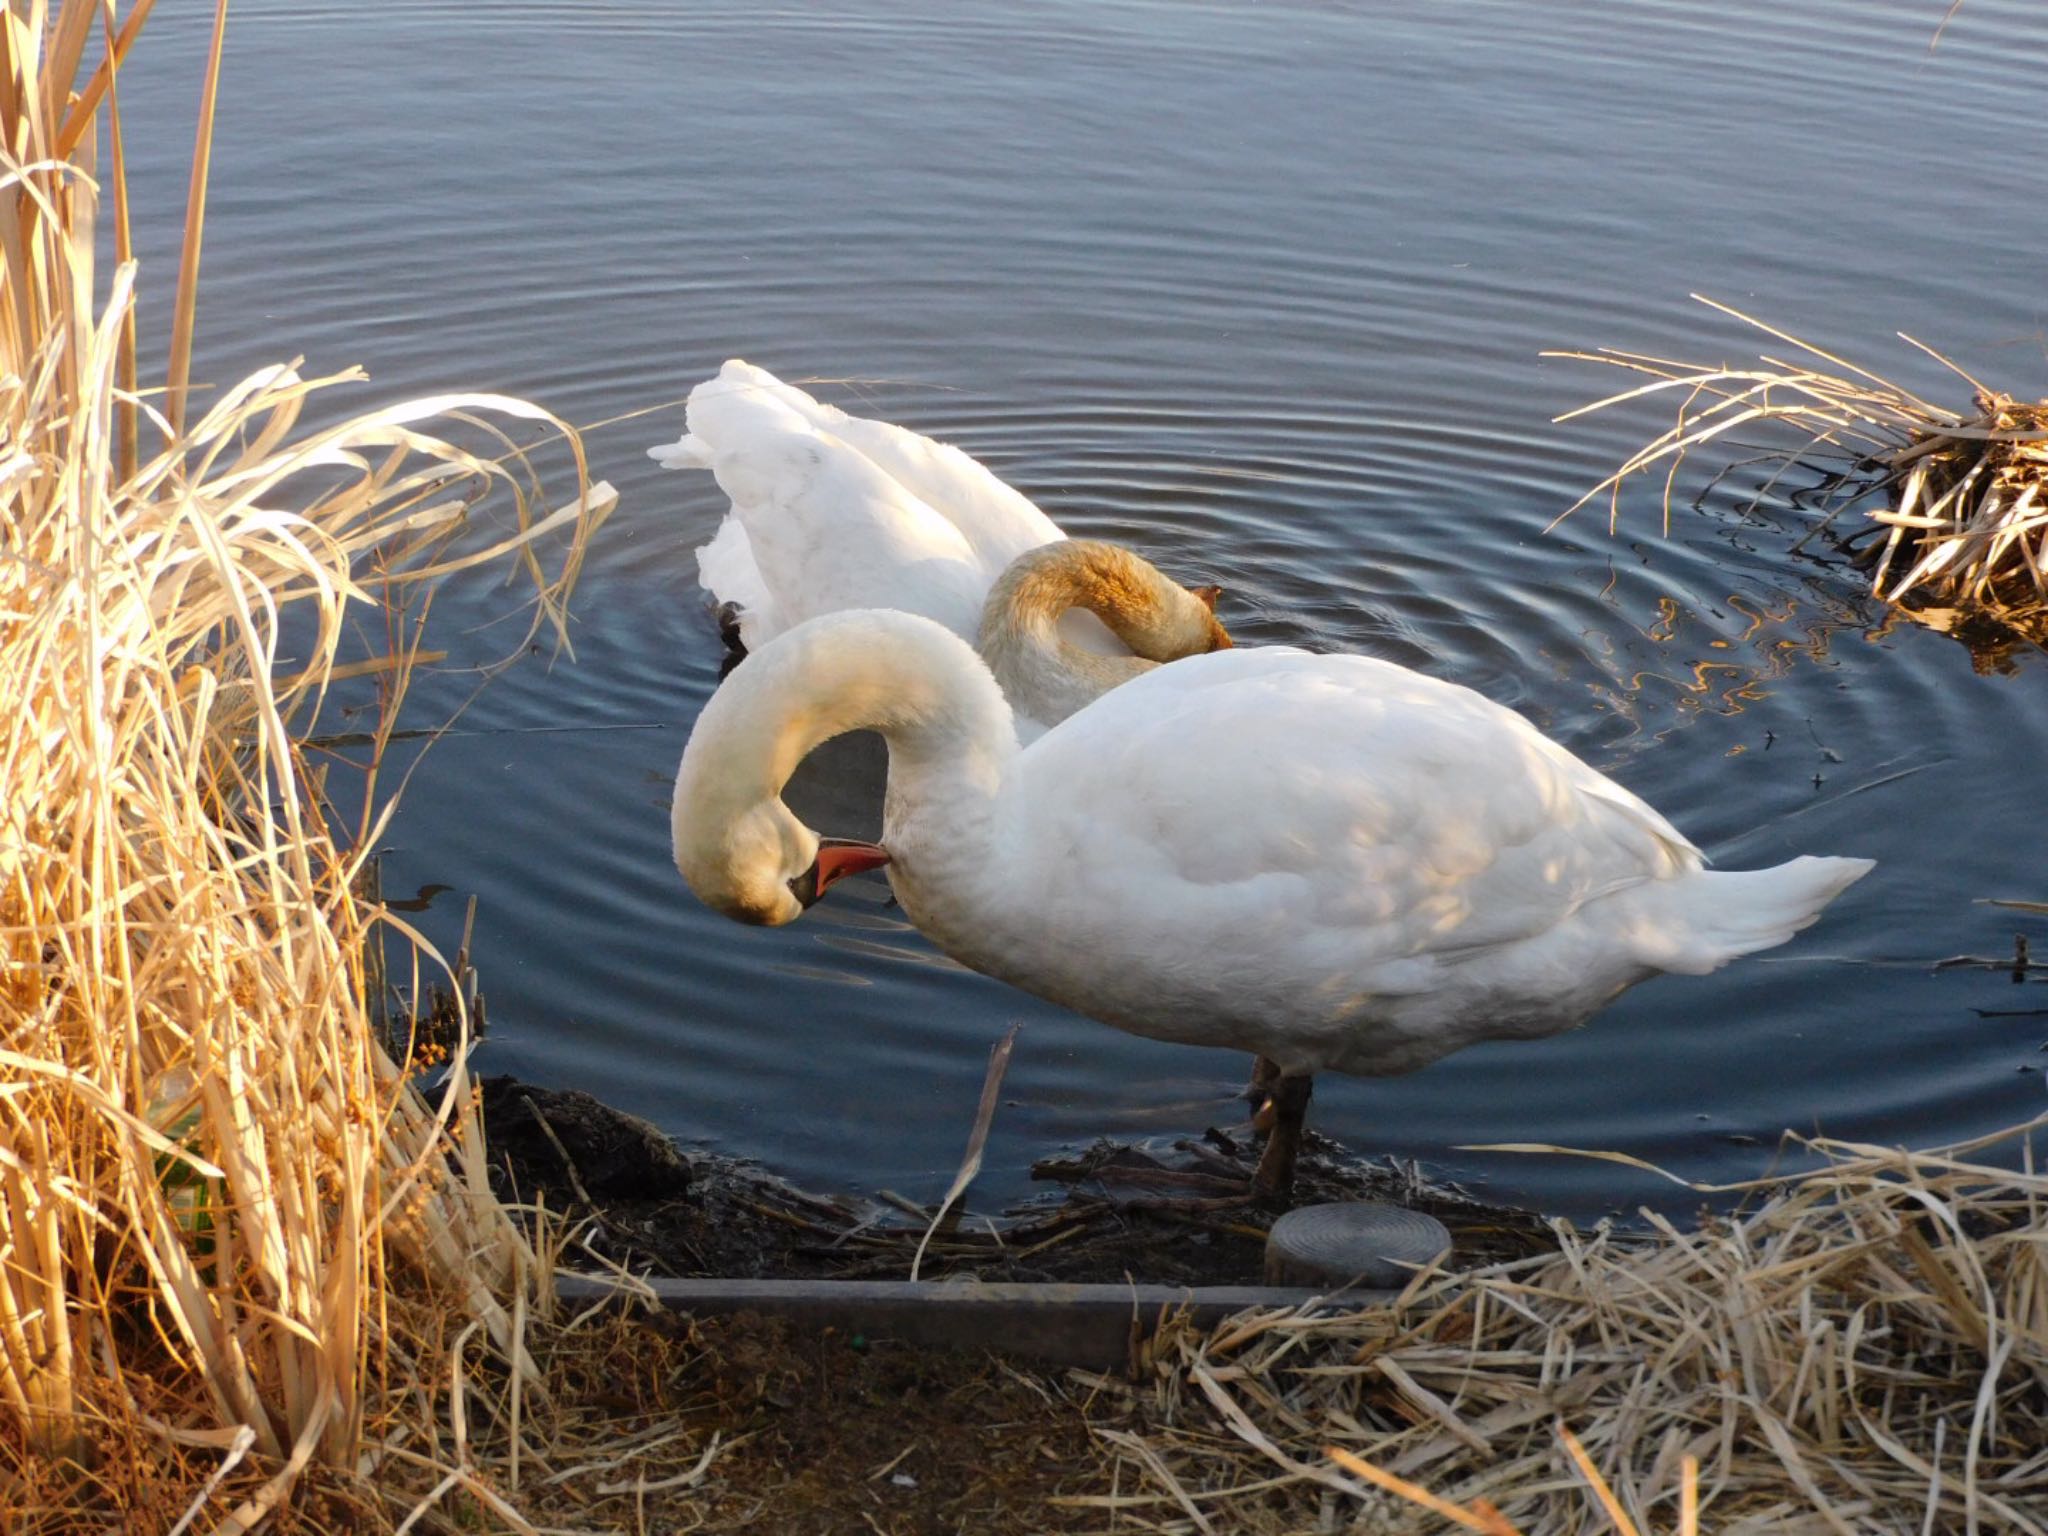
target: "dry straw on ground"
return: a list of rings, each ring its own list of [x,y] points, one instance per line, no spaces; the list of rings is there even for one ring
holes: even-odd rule
[[[2035,1172],[2024,1139],[2048,1120],[1971,1146],[1920,1154],[1841,1143],[1806,1144],[1823,1166],[1778,1185],[1748,1187],[1733,1214],[1625,1233],[1557,1228],[1560,1252],[1417,1279],[1393,1307],[1248,1313],[1204,1331],[1162,1317],[1131,1371],[1041,1373],[996,1359],[953,1358],[797,1332],[592,1313],[545,1334],[547,1392],[531,1396],[519,1428],[483,1371],[468,1372],[471,1467],[538,1526],[613,1531],[1089,1532],[1194,1536],[1430,1536],[1463,1529],[1501,1536],[1756,1536],[2048,1532],[2048,1177]]]
[[[1659,1218],[1648,1241],[1559,1228],[1563,1252],[1457,1276],[1420,1278],[1398,1307],[1337,1317],[1270,1314],[1169,1340],[1141,1386],[1115,1389],[1159,1423],[1122,1456],[1122,1492],[1077,1500],[1136,1529],[1217,1532],[1519,1530],[1529,1536],[1617,1530],[1736,1533],[2048,1532],[2048,1183],[2011,1132],[1943,1154],[1833,1143],[1809,1143],[1829,1163],[1774,1190],[1758,1185],[1754,1207],[1685,1230]],[[2022,1158],[2020,1170],[1969,1161],[1996,1141]],[[1688,1513],[1686,1465],[1697,1461],[1697,1516]],[[1462,1514],[1423,1513],[1423,1491]]]
[[[463,565],[509,557],[534,581],[533,625],[559,628],[598,496],[544,516],[520,454],[512,471],[463,443],[509,446],[485,415],[566,428],[530,405],[487,395],[420,400],[315,429],[298,425],[306,403],[356,375],[309,379],[275,365],[210,393],[188,386],[207,154],[223,5],[208,66],[164,390],[138,388],[131,236],[115,72],[148,12],[70,0],[0,12],[0,241],[5,260],[0,313],[0,676],[0,1150],[0,1529],[74,1529],[84,1510],[124,1514],[131,1530],[240,1530],[264,1518],[314,1468],[349,1480],[407,1456],[454,1460],[430,1433],[465,1326],[514,1362],[534,1281],[530,1250],[482,1185],[460,1062],[432,1105],[401,1078],[366,1029],[365,942],[375,915],[356,893],[357,862],[375,836],[374,775],[352,841],[337,839],[318,767],[293,740],[338,675],[346,609],[403,595]],[[384,675],[387,707],[401,695],[418,634],[394,616],[392,653],[354,668]],[[465,530],[486,491],[511,508],[515,526],[494,539]],[[96,224],[110,216],[113,271],[96,271]]]
[[[1616,517],[1623,481],[1662,466],[1666,526],[1676,478],[1691,453],[1734,432],[1768,424],[1790,430],[1786,446],[1741,461],[1777,466],[1748,500],[1752,507],[1772,496],[1795,470],[1800,487],[1786,497],[1822,513],[1822,522],[1869,567],[1873,595],[1947,623],[1952,615],[1980,614],[2038,635],[2048,623],[2048,401],[2027,403],[1993,390],[1909,337],[1901,338],[1955,372],[1973,391],[1970,411],[1952,411],[1749,316],[1702,298],[1702,302],[1796,348],[1793,360],[1765,353],[1751,369],[1698,365],[1613,349],[1548,354],[1617,366],[1651,380],[1561,416],[1562,421],[1656,395],[1677,394],[1676,421],[1576,503],[1566,514],[1605,494]]]

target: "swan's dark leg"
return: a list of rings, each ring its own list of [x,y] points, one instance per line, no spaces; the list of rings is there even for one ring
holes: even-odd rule
[[[715,616],[721,639],[726,646],[744,656],[745,649],[740,630],[742,610],[739,604],[729,601],[719,604]]]
[[[1244,1092],[1245,1099],[1252,1107],[1254,1129],[1263,1133],[1271,1128],[1270,1103],[1274,1086],[1281,1076],[1279,1066],[1269,1058],[1261,1055],[1256,1057],[1250,1082]]]
[[[741,636],[741,609],[737,603],[728,601],[718,606],[715,616],[720,638],[724,648],[719,674],[720,681],[746,657],[747,651]]]
[[[1302,1137],[1306,1112],[1312,1091],[1312,1076],[1305,1074],[1276,1076],[1270,1099],[1274,1122],[1253,1179],[1253,1195],[1263,1204],[1284,1207],[1290,1202],[1296,1164]]]

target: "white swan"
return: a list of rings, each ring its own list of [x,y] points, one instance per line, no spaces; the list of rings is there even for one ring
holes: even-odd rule
[[[1131,551],[1099,541],[1071,540],[1036,506],[963,451],[886,422],[853,417],[736,358],[689,394],[686,436],[648,452],[666,468],[710,468],[732,503],[712,540],[697,551],[701,583],[717,602],[728,642],[749,651],[804,620],[849,608],[894,608],[932,618],[981,647],[1028,740],[1110,687],[1155,665],[1232,643],[1213,617],[1218,587],[1183,588]]]
[[[885,864],[904,911],[939,948],[964,964],[1111,1025],[1152,1038],[1253,1050],[1277,1065],[1276,1122],[1255,1180],[1261,1195],[1285,1197],[1313,1072],[1405,1073],[1482,1039],[1543,1037],[1579,1024],[1626,988],[1659,972],[1705,973],[1737,956],[1783,943],[1872,865],[1867,859],[1802,857],[1767,871],[1706,872],[1700,852],[1648,805],[1480,694],[1375,659],[1274,648],[1223,651],[1162,666],[1105,694],[1025,749],[990,672],[967,646],[937,623],[900,613],[846,612],[800,625],[742,661],[702,711],[682,756],[671,815],[676,864],[700,900],[743,922],[785,924],[845,873]],[[881,732],[890,752],[883,846],[821,841],[779,799],[792,768],[821,740],[864,727]]]
[[[971,642],[977,634],[986,594],[1003,570],[1024,551],[1066,538],[1063,532],[1030,501],[961,450],[882,421],[854,417],[736,358],[690,392],[683,438],[647,451],[666,468],[709,468],[730,499],[732,507],[710,542],[697,551],[701,583],[736,621],[737,638],[749,651],[806,619],[850,608],[895,608],[932,618]],[[1124,649],[1097,627],[1091,640],[1107,654]]]

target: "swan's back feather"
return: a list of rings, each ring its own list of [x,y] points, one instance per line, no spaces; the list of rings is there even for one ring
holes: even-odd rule
[[[1620,991],[1662,969],[1704,969],[1791,934],[1868,865],[1844,860],[1814,874],[1729,877],[1704,872],[1702,855],[1663,816],[1504,709],[1470,690],[1372,659],[1273,648],[1191,657],[1125,684],[1048,732],[1018,758],[998,812],[992,860],[1005,882],[991,908],[960,923],[918,901],[913,916],[964,961],[1136,1033],[1257,1049],[1292,1070],[1407,1071],[1480,1039],[1547,1035],[1581,1022]],[[1755,920],[1724,912],[1713,881],[1752,880],[1721,894],[1766,897]]]
[[[1058,784],[1068,807],[1103,821],[1138,819],[1185,882],[1224,881],[1232,869],[1302,874],[1294,916],[1309,922],[1365,926],[1378,953],[1450,956],[1528,938],[1584,904],[1628,885],[1700,867],[1700,853],[1655,810],[1549,741],[1519,716],[1467,689],[1370,658],[1263,649],[1185,660],[1136,680],[1048,733],[1021,766],[1025,784]],[[1218,783],[1256,788],[1251,803],[1220,805],[1211,790]]]
[[[751,649],[809,617],[847,607],[894,607],[932,618],[971,640],[978,624],[981,595],[1010,561],[1026,550],[1065,537],[1061,530],[1026,498],[959,449],[882,421],[854,417],[737,358],[692,390],[687,409],[688,433],[678,442],[648,450],[666,468],[711,468],[733,503],[732,514],[699,555],[700,574],[716,600],[741,608],[741,638]]]

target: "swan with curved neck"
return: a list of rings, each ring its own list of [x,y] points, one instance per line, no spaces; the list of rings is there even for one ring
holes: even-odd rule
[[[735,358],[690,391],[682,439],[647,450],[665,468],[710,469],[731,503],[712,540],[697,551],[701,583],[719,605],[722,626],[735,649],[753,649],[806,619],[853,608],[893,608],[934,619],[972,643],[981,631],[989,593],[1018,557],[1067,540],[1061,529],[1026,497],[961,450],[885,421],[855,417]],[[1091,653],[1163,661],[1209,649],[1220,633],[1193,619],[1184,592],[1157,575],[1135,584],[1111,572],[1082,587],[1062,630],[1072,642],[1070,662]],[[1188,614],[1188,622],[1149,638],[1172,643],[1144,650],[1112,622],[1089,618],[1090,596],[1114,598],[1120,591],[1154,590],[1170,615]],[[1040,567],[1038,583],[1063,579],[1063,566]],[[1054,693],[1075,700],[1079,691],[1054,682]]]
[[[702,711],[681,759],[671,817],[676,865],[709,906],[749,923],[788,923],[846,872],[885,865],[904,912],[943,951],[968,966],[1119,1028],[1158,1039],[1252,1050],[1277,1066],[1276,1121],[1255,1181],[1263,1196],[1286,1197],[1313,1072],[1406,1073],[1482,1039],[1543,1037],[1578,1025],[1628,987],[1660,972],[1698,974],[1788,939],[1872,866],[1864,859],[1802,857],[1769,870],[1716,873],[1662,815],[1503,708],[1466,689],[1372,658],[1271,648],[1219,651],[1155,669],[1108,692],[1028,747],[1020,747],[1010,709],[981,659],[943,626],[905,613],[841,612],[799,626],[741,662]],[[889,779],[882,846],[823,841],[784,806],[779,791],[803,755],[829,736],[869,727],[888,742]]]

